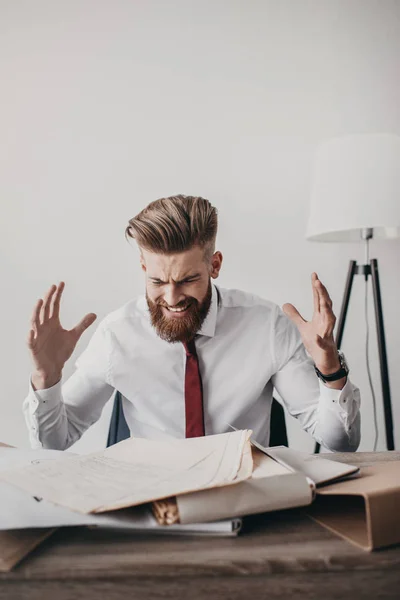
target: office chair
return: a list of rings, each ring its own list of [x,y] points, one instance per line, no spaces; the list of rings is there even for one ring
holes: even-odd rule
[[[116,391],[114,399],[114,404],[110,424],[107,442],[107,447],[130,437],[130,431],[125,419],[123,411],[122,400],[120,392]],[[271,410],[270,446],[277,446],[281,445],[288,446],[288,442],[285,418],[284,409],[277,400],[273,398]]]

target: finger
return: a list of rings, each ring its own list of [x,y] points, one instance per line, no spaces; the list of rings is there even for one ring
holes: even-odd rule
[[[334,329],[336,321],[336,318],[333,312],[332,307],[333,303],[326,288],[319,279],[317,284],[317,288],[319,296],[320,306],[320,313],[323,318],[324,326],[324,338],[330,337]]]
[[[37,333],[39,325],[40,325],[40,313],[43,302],[43,301],[44,300],[40,299],[36,302],[36,304],[33,311],[31,319],[31,326],[35,333]]]
[[[88,313],[72,330],[72,332],[76,335],[76,339],[79,340],[79,339],[85,330],[96,320],[97,316],[93,313]]]
[[[332,307],[332,301],[326,288],[319,279],[316,282],[316,287],[319,297],[320,312],[323,308],[325,310]]]
[[[27,340],[27,344],[29,349],[32,349],[34,345],[35,335],[35,333],[33,329],[32,328],[29,332]]]
[[[56,292],[53,297],[53,301],[52,305],[51,316],[54,317],[58,318],[59,316],[61,298],[63,291],[65,287],[65,282],[61,281],[58,286]]]
[[[283,312],[291,319],[298,328],[302,326],[305,322],[306,323],[305,319],[301,316],[297,309],[291,304],[285,304],[282,308]]]
[[[319,296],[317,288],[318,277],[316,273],[314,272],[311,277],[313,295],[314,305],[314,312],[319,312],[320,308],[319,300]]]
[[[51,299],[56,289],[56,285],[52,285],[49,289],[44,298],[43,304],[41,312],[41,323],[48,320],[50,313],[50,311]]]

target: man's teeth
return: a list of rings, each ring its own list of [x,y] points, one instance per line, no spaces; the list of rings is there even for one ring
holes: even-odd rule
[[[168,307],[168,311],[169,310],[173,312],[181,312],[185,311],[188,307],[189,306],[187,306],[180,308],[176,308]]]

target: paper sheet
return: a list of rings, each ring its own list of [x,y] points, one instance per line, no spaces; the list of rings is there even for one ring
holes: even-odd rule
[[[4,482],[0,482],[0,531],[30,528],[41,528],[62,526],[83,525],[87,524],[87,518],[77,513],[41,500],[26,492]],[[0,448],[0,473],[11,468],[19,468],[46,460],[65,460],[74,454],[65,452],[48,450],[20,450],[9,448]]]
[[[20,468],[0,472],[0,479],[28,492],[32,495],[85,514],[138,505],[154,500],[207,488],[232,484],[245,480],[251,476],[253,467],[250,443],[251,430],[245,430],[198,438],[155,441],[151,440],[131,438],[113,446],[101,453],[96,453],[85,456],[72,456],[67,459],[45,460]]]
[[[52,528],[62,526],[72,526],[85,525],[123,530],[130,532],[144,532],[182,534],[227,535],[236,535],[241,528],[241,519],[227,519],[205,524],[201,523],[168,527],[159,526],[152,514],[150,507],[145,505],[129,509],[124,509],[108,513],[83,515],[63,507],[35,498],[30,494],[7,483],[0,482],[0,531],[31,529]],[[21,450],[6,448],[0,448],[0,471],[13,467],[18,468],[46,460],[67,459],[73,455],[72,453],[47,450]]]

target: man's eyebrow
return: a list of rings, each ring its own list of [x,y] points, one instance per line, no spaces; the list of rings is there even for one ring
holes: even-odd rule
[[[182,279],[175,282],[175,283],[179,284],[189,280],[192,279],[198,278],[200,275],[200,273],[193,273],[195,274],[188,275],[183,278]],[[164,283],[166,283],[159,278],[155,277],[149,277],[150,280],[159,282]]]
[[[182,283],[188,280],[196,278],[200,276],[200,273],[196,273],[188,275],[187,275],[180,280],[175,283]]]

